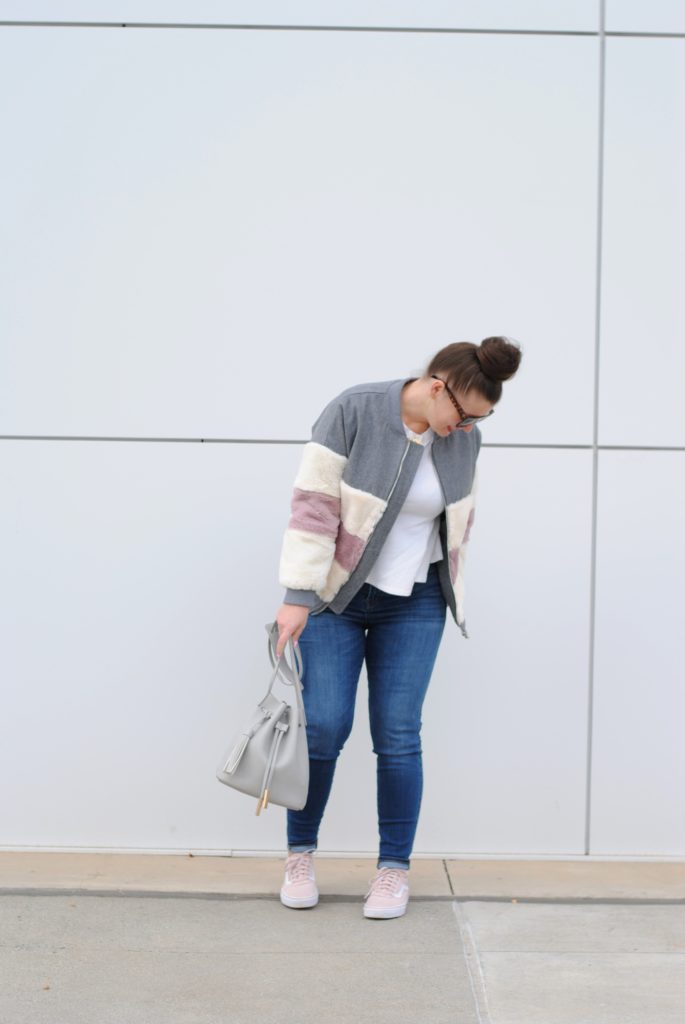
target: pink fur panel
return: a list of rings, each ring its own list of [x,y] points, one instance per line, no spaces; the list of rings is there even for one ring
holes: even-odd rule
[[[351,573],[358,563],[365,547],[365,541],[349,533],[341,523],[338,535],[335,552],[335,559],[347,572]]]
[[[323,534],[332,538],[336,537],[340,520],[340,499],[320,492],[294,488],[291,504],[291,515],[288,528]]]

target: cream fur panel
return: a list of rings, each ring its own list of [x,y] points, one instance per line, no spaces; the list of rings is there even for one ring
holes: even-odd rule
[[[387,506],[387,501],[367,492],[350,486],[342,479],[340,485],[341,509],[341,521],[348,533],[367,541],[376,525],[382,516]]]
[[[288,588],[320,591],[325,585],[335,552],[335,539],[323,535],[289,528],[284,534],[279,567],[279,584]]]
[[[319,592],[321,599],[328,602],[332,600],[344,584],[350,578],[350,573],[346,570],[334,559],[324,588]]]
[[[294,486],[303,490],[310,490],[320,492],[335,497],[340,496],[340,482],[343,471],[349,459],[316,442],[311,441],[305,444],[299,469]]]
[[[447,534],[448,548],[452,550],[460,546],[466,532],[470,512],[474,505],[474,491],[469,495],[453,503],[446,506]]]

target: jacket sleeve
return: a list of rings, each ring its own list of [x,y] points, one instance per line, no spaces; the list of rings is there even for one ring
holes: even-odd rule
[[[284,602],[313,608],[320,600],[317,592],[324,588],[333,561],[340,520],[340,483],[349,454],[342,404],[339,396],[329,403],[312,426],[311,440],[305,444],[291,499],[291,513],[282,544],[279,568],[279,583],[286,588]]]

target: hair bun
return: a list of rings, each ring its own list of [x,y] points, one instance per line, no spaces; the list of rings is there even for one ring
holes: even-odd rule
[[[475,349],[475,353],[484,375],[495,381],[506,381],[516,373],[521,360],[521,351],[519,346],[506,337],[494,336],[485,339]]]

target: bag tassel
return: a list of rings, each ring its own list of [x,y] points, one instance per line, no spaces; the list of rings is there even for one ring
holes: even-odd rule
[[[239,765],[249,742],[251,735],[245,732],[230,753],[222,770],[227,773],[233,773]]]
[[[256,815],[260,814],[262,810],[267,808],[269,796],[269,786],[274,767],[277,759],[278,750],[282,739],[289,726],[288,722],[279,720],[274,723],[274,735],[270,752],[262,784],[262,791],[257,804]]]
[[[228,773],[233,773],[238,767],[250,740],[267,719],[271,717],[271,713],[260,706],[263,716],[263,718],[247,732],[243,733],[241,738],[237,742],[233,749],[228,756],[222,771]]]

